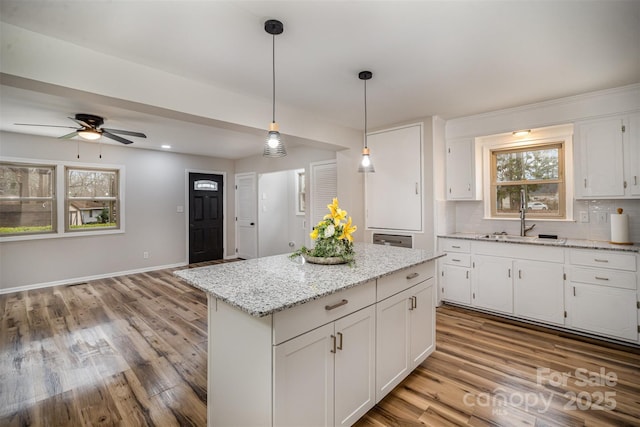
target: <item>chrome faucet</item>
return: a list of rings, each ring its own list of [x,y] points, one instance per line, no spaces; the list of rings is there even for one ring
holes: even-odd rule
[[[526,213],[526,196],[524,188],[520,192],[520,236],[526,236],[526,233],[534,228],[536,224],[533,224],[527,227],[525,224],[526,218],[525,211]]]

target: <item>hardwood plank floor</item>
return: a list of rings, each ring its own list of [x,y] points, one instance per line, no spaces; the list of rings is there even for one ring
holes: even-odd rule
[[[206,426],[207,368],[207,300],[205,294],[174,277],[170,269],[64,286],[0,295],[0,426]],[[356,426],[502,426],[521,425],[544,426],[640,426],[640,349],[581,338],[450,306],[443,306],[437,310],[437,350],[401,384],[358,422]]]

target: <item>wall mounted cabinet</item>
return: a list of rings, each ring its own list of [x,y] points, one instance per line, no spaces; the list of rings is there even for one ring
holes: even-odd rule
[[[476,145],[474,137],[447,141],[446,148],[446,196],[447,200],[482,200],[482,153]]]
[[[577,122],[575,126],[576,143],[574,148],[575,154],[575,182],[576,198],[640,198],[640,133],[638,129],[640,122],[640,113],[621,115]]]
[[[366,186],[366,225],[368,229],[377,229],[407,231],[422,231],[423,211],[423,180],[422,165],[423,161],[422,124],[417,124],[368,134],[368,145],[371,150],[371,156],[376,172],[366,174],[365,180]]]

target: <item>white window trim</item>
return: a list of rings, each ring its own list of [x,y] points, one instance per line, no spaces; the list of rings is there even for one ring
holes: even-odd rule
[[[0,236],[0,242],[35,240],[57,238],[66,238],[116,234],[125,234],[125,165],[60,161],[48,161],[40,159],[32,159],[8,157],[2,157],[2,161],[35,165],[46,165],[55,167],[55,177],[56,185],[54,191],[54,198],[56,202],[56,217],[57,231],[53,233],[32,234],[24,235]],[[106,169],[117,170],[119,175],[120,228],[116,229],[95,230],[78,232],[65,232],[65,167],[99,169]]]
[[[476,144],[480,144],[482,152],[483,188],[485,196],[483,202],[485,220],[521,221],[517,218],[492,217],[491,212],[491,150],[515,148],[528,145],[560,142],[564,144],[565,200],[565,218],[535,218],[535,221],[552,222],[575,222],[573,211],[574,199],[573,131],[573,124],[547,127],[533,130],[527,138],[516,137],[509,133],[476,138]]]

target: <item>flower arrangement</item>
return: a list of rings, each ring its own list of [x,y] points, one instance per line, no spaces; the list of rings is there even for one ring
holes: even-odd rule
[[[327,205],[330,212],[315,226],[309,237],[315,241],[315,247],[310,250],[303,246],[301,249],[293,253],[290,257],[304,256],[318,258],[338,258],[345,263],[352,262],[355,256],[352,233],[356,231],[357,227],[352,224],[352,218],[347,216],[347,211],[343,210],[339,208],[338,199],[334,198],[332,204]]]

